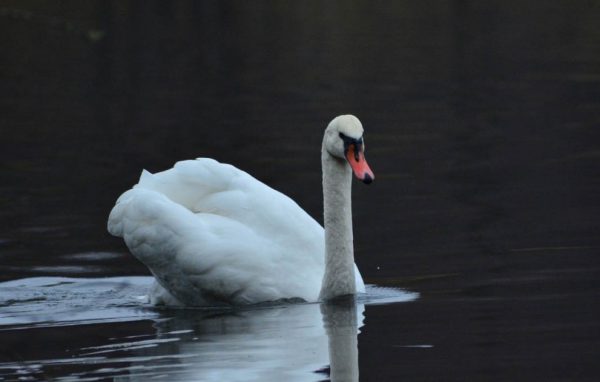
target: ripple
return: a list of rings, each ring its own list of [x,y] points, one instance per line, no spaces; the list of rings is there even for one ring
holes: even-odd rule
[[[90,274],[97,273],[104,269],[103,267],[98,267],[87,265],[78,266],[74,265],[60,265],[56,266],[35,266],[27,269],[32,272],[43,273],[48,273],[71,274]]]
[[[152,277],[73,278],[62,277],[36,277],[0,283],[0,330],[7,325],[18,325],[55,326],[102,322],[110,322],[124,320],[138,320],[150,317],[156,317],[158,313],[148,304],[145,296],[153,281]]]
[[[79,253],[63,255],[62,254],[61,258],[68,260],[100,261],[116,259],[124,256],[124,254],[117,253],[113,252],[86,252],[82,253]]]
[[[407,291],[399,288],[388,287],[384,287],[368,284],[366,287],[366,293],[359,297],[359,301],[367,305],[380,305],[416,301],[419,297],[419,293]]]
[[[148,303],[147,293],[153,282],[153,277],[133,277],[85,278],[51,277],[38,277],[16,280],[0,283],[0,331],[3,325],[24,325],[33,324],[47,326],[55,326],[117,321],[122,320],[138,320],[157,316],[162,309],[156,309]],[[396,288],[366,285],[366,293],[358,296],[357,303],[368,305],[379,305],[415,301],[420,294]],[[224,310],[244,310],[263,309],[272,305],[257,304],[259,305],[233,308]],[[202,308],[197,310],[211,310],[211,308]],[[223,307],[219,307],[218,311],[224,311]],[[174,307],[166,310],[176,310]],[[60,267],[50,267],[55,269]]]

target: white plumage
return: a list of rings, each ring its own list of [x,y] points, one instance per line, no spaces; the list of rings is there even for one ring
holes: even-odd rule
[[[318,299],[324,272],[324,229],[291,199],[235,167],[206,158],[179,162],[171,169],[154,175],[144,170],[137,185],[119,198],[109,217],[108,230],[113,235],[123,237],[130,251],[151,270],[161,285],[168,289],[174,298],[157,286],[151,296],[156,303],[195,305],[244,304],[295,298],[311,301]],[[364,292],[364,283],[356,268],[357,291]]]

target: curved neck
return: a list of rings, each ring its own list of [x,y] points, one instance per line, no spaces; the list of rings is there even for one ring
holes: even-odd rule
[[[325,271],[320,294],[320,300],[327,300],[338,296],[356,294],[354,266],[352,220],[351,205],[351,190],[352,172],[350,167],[345,160],[334,157],[323,146],[322,153],[323,187],[324,201],[325,254]]]

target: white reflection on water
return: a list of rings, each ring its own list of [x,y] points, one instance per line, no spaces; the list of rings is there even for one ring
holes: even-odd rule
[[[138,320],[146,318],[157,317],[158,313],[154,311],[145,303],[147,299],[145,295],[153,279],[149,277],[74,278],[58,277],[36,277],[0,283],[0,331],[3,325],[13,325],[34,324],[38,326],[56,326]]]
[[[173,332],[192,329],[191,333],[176,336],[180,340],[152,348],[136,351],[136,355],[151,356],[166,354],[190,355],[191,357],[170,362],[171,369],[167,371],[170,379],[189,380],[242,381],[293,381],[322,380],[323,376],[313,372],[327,367],[329,363],[328,337],[324,327],[320,304],[303,304],[219,314],[199,314],[195,312],[184,312],[156,324],[157,338],[170,338]],[[352,335],[355,346],[358,327],[362,325],[363,303],[343,308],[343,314],[349,317],[339,321],[339,325],[343,325],[345,333]],[[358,353],[354,351],[346,354],[352,358],[339,359],[356,369]],[[144,375],[133,375],[123,379],[137,381],[147,377]],[[157,364],[154,359],[142,365],[149,368]],[[347,342],[347,338],[336,335],[333,340]],[[358,326],[356,316],[360,317]]]
[[[49,329],[67,325],[78,325],[83,328],[88,323],[111,323],[108,330],[121,321],[150,320],[154,322],[154,333],[132,335],[122,334],[97,345],[73,348],[70,359],[29,359],[0,363],[0,378],[28,374],[33,377],[50,375],[57,380],[96,380],[108,378],[123,381],[134,381],[156,378],[160,380],[245,381],[314,381],[326,379],[329,371],[331,380],[358,381],[358,333],[363,324],[365,304],[411,301],[417,298],[417,294],[394,289],[369,287],[366,294],[357,301],[342,301],[335,304],[296,304],[223,310],[196,309],[158,310],[149,306],[143,296],[153,279],[149,277],[137,277],[94,279],[50,278],[45,277],[19,280],[0,284],[0,332],[45,327]],[[56,375],[52,368],[64,364],[75,365],[65,375]]]

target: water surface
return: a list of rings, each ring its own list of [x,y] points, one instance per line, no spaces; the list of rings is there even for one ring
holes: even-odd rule
[[[321,221],[320,144],[323,128],[336,114],[353,113],[365,124],[368,160],[377,178],[371,186],[353,185],[356,261],[367,282],[419,293],[416,302],[365,306],[357,343],[360,380],[598,380],[600,329],[597,301],[600,290],[600,127],[600,7],[594,2],[478,1],[372,2],[365,1],[293,2],[102,1],[46,3],[34,1],[4,1],[0,6],[0,214],[0,281],[18,282],[29,277],[82,277],[87,288],[100,277],[148,276],[147,270],[130,255],[122,242],[105,233],[106,217],[118,195],[135,183],[143,167],[153,172],[169,168],[177,160],[205,156],[231,163],[293,198],[315,218]],[[167,313],[138,306],[139,286],[111,293],[102,282],[96,285],[99,309],[88,309],[93,322],[54,325],[65,317],[39,321],[57,310],[36,311],[41,303],[36,292],[16,305],[16,292],[4,289],[0,314],[13,320],[0,327],[0,363],[10,366],[0,378],[15,379],[18,372],[36,378],[101,378],[101,367],[110,376],[168,373],[185,377],[190,369],[198,379],[216,378],[199,355],[211,348],[223,352],[233,338],[253,338],[255,318],[305,309],[294,307],[207,318],[203,313]],[[287,361],[287,374],[327,380],[328,363]],[[271,340],[281,333],[301,333],[298,321],[291,317],[275,321]],[[322,310],[315,306],[306,326],[324,331]],[[69,312],[73,290],[55,302]],[[243,371],[244,357],[241,352],[229,359],[240,364],[228,372]],[[215,334],[221,326],[230,324],[235,336]],[[114,320],[109,316],[133,313],[133,320]],[[90,357],[107,357],[108,363],[93,364]],[[136,342],[122,351],[111,345]],[[173,362],[162,359],[167,354],[179,354]],[[283,371],[284,363],[263,366]],[[9,316],[20,308],[24,315]]]
[[[21,351],[23,335],[29,335],[44,347],[28,354],[28,358],[0,362],[0,378],[8,380],[18,379],[97,380],[108,378],[118,380],[144,380],[149,379],[230,381],[253,380],[318,381],[330,375],[333,380],[358,380],[358,359],[357,336],[363,324],[365,305],[404,303],[417,300],[418,294],[397,289],[368,286],[366,294],[359,296],[357,301],[347,301],[329,304],[303,303],[224,308],[196,308],[182,309],[156,308],[150,305],[147,294],[153,281],[153,277],[118,277],[94,279],[86,278],[38,277],[0,283],[0,296],[11,299],[0,299],[0,332],[5,339],[4,346],[19,355]]]

